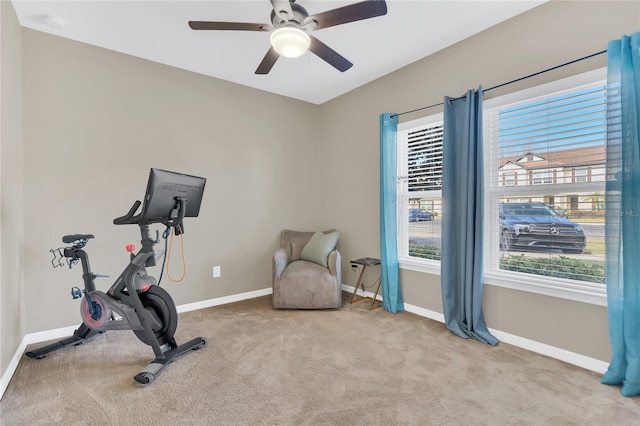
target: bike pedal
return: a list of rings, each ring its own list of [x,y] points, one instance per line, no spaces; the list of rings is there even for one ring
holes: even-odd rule
[[[83,294],[82,290],[81,290],[77,287],[72,287],[71,292],[72,298],[75,299],[82,298]]]

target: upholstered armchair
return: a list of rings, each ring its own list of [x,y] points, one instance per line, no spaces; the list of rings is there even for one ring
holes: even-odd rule
[[[272,303],[274,308],[297,309],[321,309],[340,308],[342,300],[341,283],[341,256],[337,247],[338,231],[332,230],[324,232],[303,232],[288,230],[282,230],[280,247],[275,253],[273,259],[273,286]]]

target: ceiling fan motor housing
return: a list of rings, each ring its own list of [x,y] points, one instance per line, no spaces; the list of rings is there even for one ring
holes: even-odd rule
[[[305,20],[313,22],[313,27],[316,27],[316,22],[312,20],[308,20],[309,14],[305,8],[296,3],[291,3],[291,8],[293,13],[293,17],[288,20],[283,19],[272,9],[271,16],[271,21],[274,28],[280,28],[288,25],[290,26],[292,25],[298,27],[308,27],[309,22],[305,22]]]

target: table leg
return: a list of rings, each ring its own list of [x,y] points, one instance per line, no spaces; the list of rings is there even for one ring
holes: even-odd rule
[[[351,298],[350,304],[355,302],[360,300],[359,299],[355,299],[359,287],[362,287],[363,292],[365,291],[364,289],[364,285],[362,284],[362,280],[366,266],[364,264],[360,272],[358,280]]]
[[[374,309],[382,306],[382,302],[377,306],[375,306],[375,304],[379,290],[380,290],[381,282],[381,276],[377,281],[377,286],[375,294],[372,301],[371,308],[369,309]]]

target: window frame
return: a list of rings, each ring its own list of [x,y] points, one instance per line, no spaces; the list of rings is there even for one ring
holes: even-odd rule
[[[572,170],[573,178],[573,182],[576,183],[586,183],[591,181],[590,176],[590,167],[584,166],[580,167],[574,167]]]
[[[484,283],[501,287],[597,305],[606,306],[606,285],[509,271],[499,270],[497,266],[500,256],[498,236],[485,238],[484,245],[485,253],[484,260]],[[606,68],[601,68],[494,98],[484,101],[483,112],[503,107],[514,103],[569,90],[577,90],[582,87],[601,83],[606,85]],[[572,183],[538,184],[501,187],[499,191],[503,195],[534,195],[549,191],[582,192],[603,191],[604,181],[575,182],[572,178]],[[486,162],[485,170],[485,237],[497,224],[499,215],[497,202],[491,202],[494,195],[491,191],[490,179],[495,179],[491,174],[491,167]],[[492,155],[486,125],[485,130],[484,155],[487,160]]]
[[[485,248],[484,266],[484,284],[596,305],[606,306],[606,285],[516,272],[499,270],[495,266],[499,260],[499,237],[485,238],[484,244]],[[546,83],[483,101],[483,112],[513,103],[530,99],[601,82],[606,82],[606,67]],[[399,267],[403,269],[431,274],[440,275],[440,261],[412,257],[408,255],[408,199],[402,195],[403,158],[398,155],[398,195],[397,202]],[[491,172],[488,160],[491,154],[487,137],[485,132],[484,156],[485,160],[485,237],[492,226],[492,220],[497,222],[499,215],[497,203],[491,203],[489,179],[495,179]],[[501,193],[523,194],[523,192],[544,193],[546,189],[576,191],[576,183],[556,184],[556,174],[549,170],[551,182],[532,185],[519,185],[518,175],[515,184],[501,187]],[[441,112],[398,125],[398,149],[401,150],[401,132],[411,129],[444,121]],[[601,190],[604,182],[588,180],[578,183],[580,191],[594,191]],[[421,197],[431,197],[431,194],[424,196],[422,191],[414,195]]]
[[[403,123],[399,123],[398,128],[398,155],[397,174],[398,178],[397,185],[397,202],[398,234],[397,238],[398,256],[400,268],[440,275],[440,261],[409,256],[408,249],[408,243],[409,239],[408,230],[409,225],[408,214],[408,206],[409,198],[442,198],[442,190],[417,191],[411,192],[403,189],[406,184],[406,178],[408,173],[405,159],[402,154],[402,146],[401,135],[404,131],[426,126],[436,126],[443,123],[444,116],[443,111],[429,116]]]

